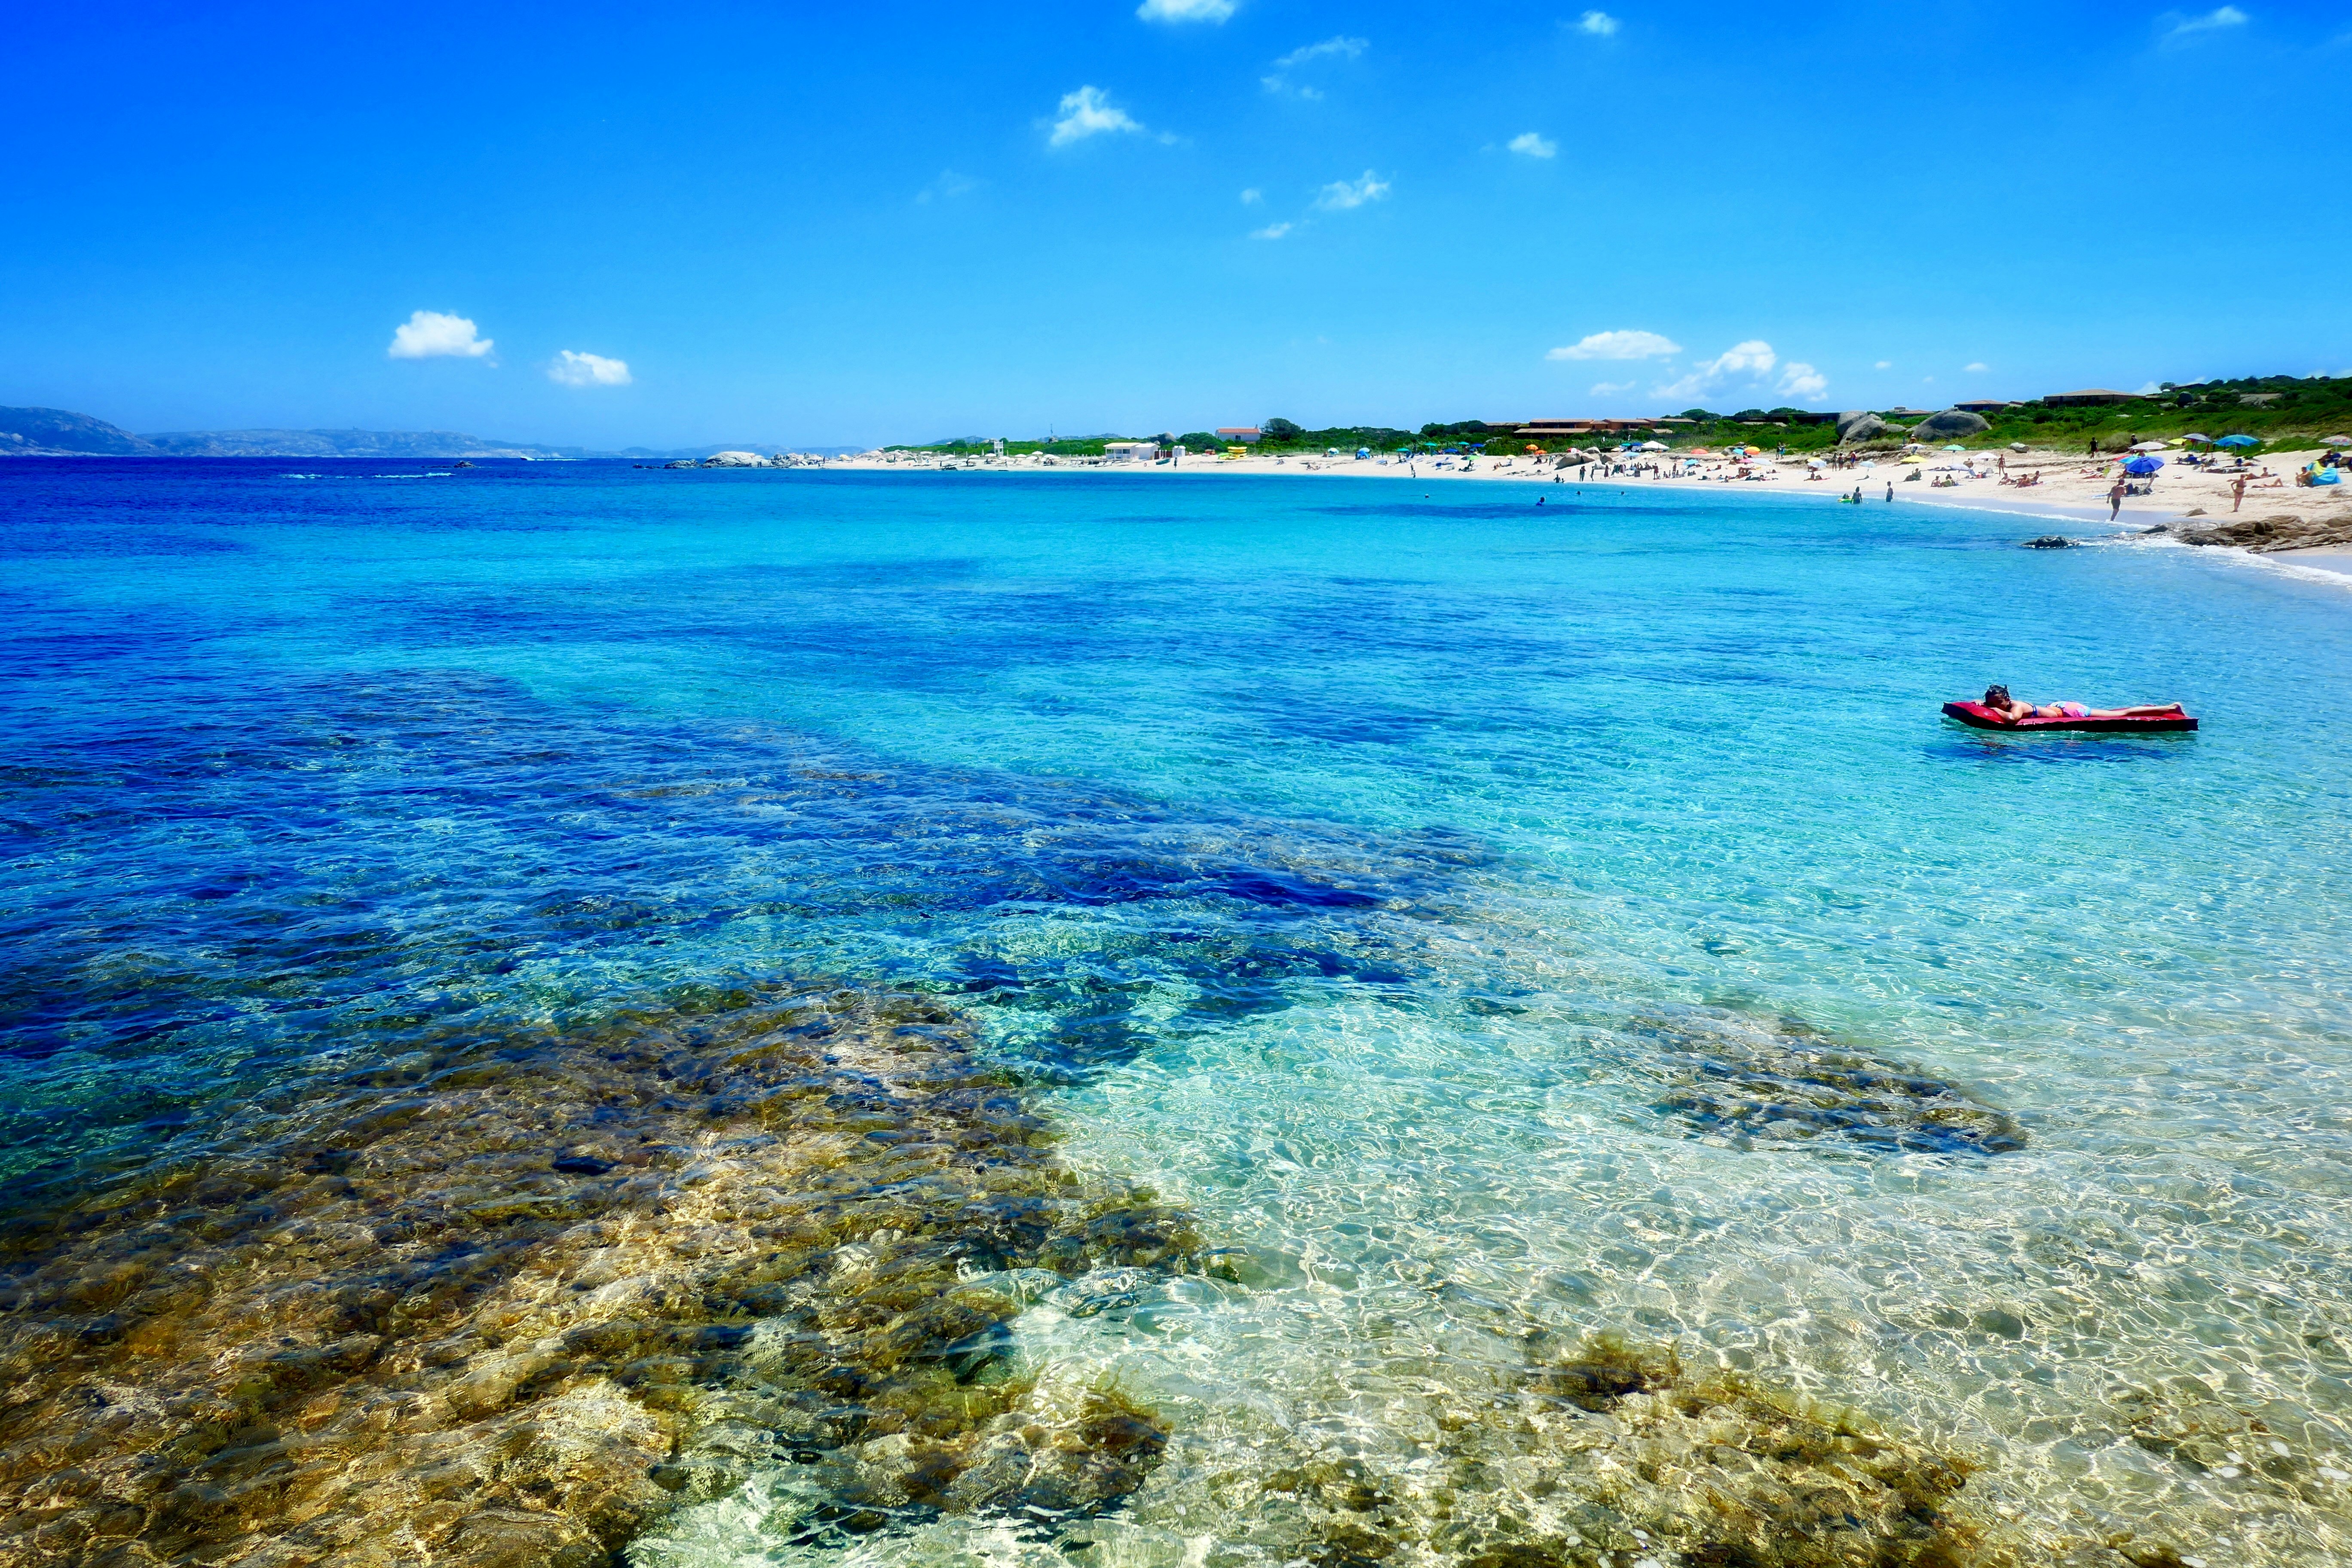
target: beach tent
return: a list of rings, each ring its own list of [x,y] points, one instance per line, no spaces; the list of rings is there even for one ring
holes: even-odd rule
[[[2220,438],[2216,444],[2220,446],[2242,448],[2260,445],[2259,439],[2242,434],[2235,434]]]
[[[2134,457],[2123,464],[2123,468],[2126,473],[2139,477],[2152,476],[2164,466],[2164,460],[2151,456]]]

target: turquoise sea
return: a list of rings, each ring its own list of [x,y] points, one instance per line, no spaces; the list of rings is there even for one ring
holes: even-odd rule
[[[1186,1215],[1220,1267],[1016,1274],[996,1361],[1048,1387],[1114,1387],[1165,1430],[1142,1484],[1088,1510],[908,1508],[830,1531],[810,1458],[751,1457],[637,1534],[635,1563],[1564,1563],[1606,1532],[1588,1512],[1631,1415],[1523,1411],[1530,1345],[1629,1345],[1952,1460],[1982,1539],[2022,1560],[2333,1563],[2352,1555],[2352,589],[2084,524],[2092,549],[2020,552],[2045,521],[1996,511],[1766,496],[1321,478],[640,471],[623,465],[19,461],[0,471],[0,1163],[13,1215],[234,1142],[246,1110],[310,1074],[394,1062],[454,1027],[583,1026],[692,986],[821,984],[935,999],[1051,1130],[1072,1180],[1141,1186]],[[1937,713],[1996,679],[2035,700],[2184,700],[2205,722],[2192,736],[1984,736]],[[1741,1563],[1642,1528],[1610,1562]]]

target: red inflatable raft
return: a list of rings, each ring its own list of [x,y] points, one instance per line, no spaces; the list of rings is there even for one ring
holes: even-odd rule
[[[1943,703],[1943,714],[1978,729],[2005,731],[2073,731],[2114,733],[2145,733],[2197,731],[2199,720],[2187,715],[2104,718],[2032,718],[2012,721],[1971,700]]]

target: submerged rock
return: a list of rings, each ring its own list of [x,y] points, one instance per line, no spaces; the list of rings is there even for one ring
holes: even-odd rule
[[[1666,1080],[1661,1108],[1706,1131],[1777,1141],[1827,1140],[1886,1152],[1994,1154],[2024,1148],[2025,1131],[2008,1113],[1978,1100],[1957,1085],[1833,1041],[1790,1018],[1773,1030],[1733,1015],[1693,1015],[1648,1020],[1637,1033],[1661,1048],[1650,1068]]]
[[[2023,542],[2021,547],[2030,549],[2062,549],[2076,547],[2076,542],[2061,535],[2049,534],[2041,536]]]
[[[971,1056],[954,1016],[933,1003],[843,992],[797,996],[730,994],[574,1031],[465,1037],[246,1108],[213,1137],[59,1208],[14,1217],[0,1242],[0,1563],[124,1557],[125,1562],[598,1563],[667,1508],[728,1489],[751,1463],[790,1455],[843,1479],[842,1521],[908,1508],[1090,1511],[1131,1492],[1165,1443],[1152,1416],[1106,1394],[1042,1411],[990,1339],[1022,1304],[962,1280],[966,1268],[1044,1268],[1071,1279],[1118,1268],[1192,1267],[1199,1247],[1187,1219],[1138,1194],[1086,1190],[1051,1158],[1045,1127]]]

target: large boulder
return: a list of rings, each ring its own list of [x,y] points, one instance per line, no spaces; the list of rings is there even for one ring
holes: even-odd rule
[[[740,450],[730,450],[714,454],[703,460],[701,468],[756,468],[771,466],[769,459],[755,452]]]
[[[1885,422],[1875,415],[1865,411],[1850,411],[1839,414],[1836,420],[1837,439],[1842,442],[1856,442],[1873,439],[1886,433],[1887,427]]]
[[[1924,441],[1933,439],[1947,440],[1979,434],[1990,428],[1989,421],[1976,414],[1956,409],[1950,409],[1930,416],[1915,426],[1912,433],[1914,440]]]

